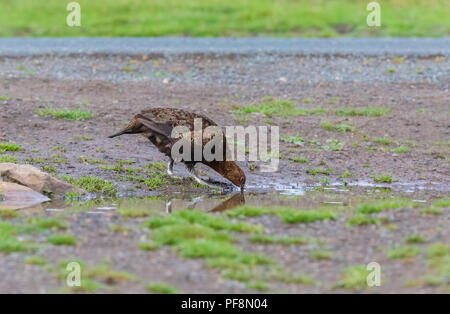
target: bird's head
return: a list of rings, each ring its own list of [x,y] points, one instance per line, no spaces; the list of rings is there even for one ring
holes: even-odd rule
[[[241,191],[243,191],[245,186],[246,181],[246,177],[244,173],[239,166],[236,165],[236,169],[235,167],[227,176],[224,176],[229,180],[235,185],[239,187],[240,187]]]
[[[233,161],[215,161],[211,162],[203,162],[207,165],[213,169],[231,182],[238,187],[243,191],[246,183],[246,178],[245,174],[239,166]]]

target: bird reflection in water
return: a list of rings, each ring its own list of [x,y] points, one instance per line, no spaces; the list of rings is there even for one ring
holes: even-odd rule
[[[217,206],[210,210],[210,212],[219,212],[234,208],[245,204],[245,197],[244,193],[240,192],[235,194]]]

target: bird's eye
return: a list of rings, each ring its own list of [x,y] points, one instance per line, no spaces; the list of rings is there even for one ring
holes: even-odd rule
[[[244,177],[240,177],[240,182],[243,183],[244,183],[245,179]]]

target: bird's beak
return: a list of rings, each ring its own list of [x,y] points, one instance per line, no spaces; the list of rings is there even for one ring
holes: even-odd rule
[[[242,193],[244,192],[244,187],[246,186],[242,185],[240,187],[241,194]]]

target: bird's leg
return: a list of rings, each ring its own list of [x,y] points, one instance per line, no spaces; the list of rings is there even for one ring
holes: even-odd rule
[[[204,179],[200,178],[196,172],[195,168],[193,164],[186,164],[187,169],[189,173],[195,180],[197,182],[200,184],[204,185],[215,188],[216,186],[203,180]]]
[[[169,163],[168,161],[167,172],[169,176],[172,176],[173,174],[173,170],[174,160],[172,159],[170,159]]]
[[[190,201],[187,208],[190,209],[194,209],[197,204],[198,203],[202,201],[202,199],[198,197],[193,199],[192,198],[191,203]]]
[[[172,200],[168,201],[170,202],[166,202],[166,211],[168,214],[172,213]]]
[[[174,161],[175,160],[171,159],[170,160],[168,163],[167,170],[167,174],[171,177],[177,179],[181,179],[181,177],[175,176],[173,173],[173,169]]]

